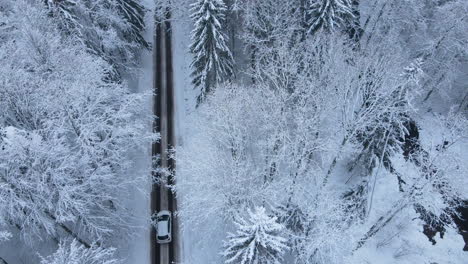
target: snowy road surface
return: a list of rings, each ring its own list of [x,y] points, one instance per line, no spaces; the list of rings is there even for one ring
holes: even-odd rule
[[[175,197],[172,192],[167,186],[173,183],[172,176],[164,171],[172,172],[175,168],[175,163],[170,157],[168,150],[175,146],[174,113],[174,96],[173,83],[171,26],[170,21],[156,24],[154,39],[153,58],[154,80],[153,85],[154,91],[154,99],[153,110],[155,115],[159,117],[154,124],[154,130],[160,133],[161,139],[159,142],[153,144],[152,151],[153,157],[159,157],[157,166],[162,169],[157,172],[153,172],[153,177],[159,180],[153,184],[151,194],[151,211],[155,213],[162,210],[176,211],[177,205]],[[154,228],[151,232],[151,263],[156,264],[177,263],[180,255],[178,233],[178,227],[177,218],[173,214],[172,242],[165,244],[160,244],[156,243],[156,236]]]

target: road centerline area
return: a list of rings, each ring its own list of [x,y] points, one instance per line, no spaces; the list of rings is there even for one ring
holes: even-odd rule
[[[172,39],[170,17],[170,13],[167,11],[165,22],[156,22],[153,46],[153,111],[157,118],[153,124],[153,131],[160,133],[161,138],[160,141],[153,143],[152,150],[153,159],[157,159],[153,166],[158,169],[153,171],[152,176],[154,180],[151,193],[151,208],[152,216],[163,210],[167,210],[171,212],[172,216],[172,241],[168,243],[158,243],[156,237],[156,231],[154,227],[152,228],[150,242],[151,240],[151,264],[163,264],[176,263],[179,255],[178,248],[178,227],[177,220],[174,213],[177,208],[177,202],[169,186],[174,183],[173,176],[173,172],[175,169],[175,162],[170,156],[169,152],[175,144],[174,117],[174,94],[172,60]]]

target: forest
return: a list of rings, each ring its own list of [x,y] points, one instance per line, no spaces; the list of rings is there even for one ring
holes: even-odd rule
[[[198,92],[198,106],[187,118],[190,135],[177,150],[178,166],[176,190],[180,198],[180,214],[197,246],[211,252],[193,257],[189,263],[238,263],[242,264],[293,263],[466,263],[468,249],[467,204],[467,101],[468,1],[311,0],[278,0],[244,1],[198,0],[191,4],[192,31],[190,51],[193,55],[192,82]]]
[[[180,224],[181,264],[391,264],[464,264],[468,258],[468,63],[468,0],[0,0],[0,264],[150,264],[145,254],[135,261],[133,248],[149,249],[150,210],[148,185],[165,183],[177,199],[178,209],[171,214]],[[166,172],[151,154],[151,144],[161,141],[160,134],[150,126],[160,119],[152,110],[154,68],[156,47],[153,36],[158,23],[171,23],[176,95],[175,106],[178,144],[169,150],[177,168]],[[169,182],[154,180],[155,170],[174,179]]]

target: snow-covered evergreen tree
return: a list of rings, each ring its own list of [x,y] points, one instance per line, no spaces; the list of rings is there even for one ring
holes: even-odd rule
[[[321,29],[329,31],[333,31],[337,29],[347,23],[347,19],[354,17],[351,0],[311,0],[311,2],[308,11],[311,19],[309,25],[308,33],[312,33],[317,31]]]
[[[101,248],[94,245],[89,248],[79,244],[75,239],[70,243],[61,242],[56,252],[46,258],[42,257],[40,264],[118,264],[122,262],[117,259],[113,257],[115,253],[115,248]]]
[[[63,34],[72,36],[87,46],[90,52],[99,56],[107,61],[115,68],[114,77],[130,66],[134,66],[136,59],[135,55],[143,48],[147,48],[150,46],[143,37],[142,34],[145,27],[144,18],[146,10],[141,0],[62,0],[58,1],[54,0],[45,0],[46,4],[50,11],[49,14],[55,19],[61,30],[59,31]]]
[[[191,17],[194,22],[194,28],[192,32],[190,50],[194,57],[192,64],[191,62],[192,72],[192,83],[201,90],[198,99],[198,103],[202,102],[205,98],[217,84],[225,80],[231,76],[233,65],[233,58],[230,50],[227,44],[227,36],[223,31],[223,26],[225,18],[226,6],[222,0],[198,0],[191,5],[192,14]]]
[[[226,258],[225,263],[248,264],[277,264],[281,263],[283,253],[288,247],[286,243],[287,240],[281,236],[281,232],[285,227],[278,223],[276,217],[269,217],[264,207],[256,207],[254,211],[248,210],[248,219],[240,218],[234,221],[237,228],[237,234],[228,234],[228,239],[225,243],[226,250],[222,253]]]

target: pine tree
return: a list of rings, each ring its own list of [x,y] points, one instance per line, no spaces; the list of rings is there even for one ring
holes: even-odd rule
[[[286,239],[279,234],[285,227],[278,223],[276,217],[271,217],[266,214],[265,208],[261,207],[257,207],[254,212],[248,210],[249,219],[240,218],[234,222],[238,229],[236,234],[228,234],[228,241],[224,243],[226,248],[223,254],[226,258],[225,263],[254,264],[279,264],[282,259],[283,252],[288,248],[286,244]]]
[[[191,17],[194,21],[195,27],[192,33],[192,43],[190,46],[190,51],[195,56],[191,66],[193,70],[191,75],[193,79],[192,82],[196,88],[200,88],[201,92],[197,99],[200,104],[211,91],[215,85],[230,77],[232,73],[233,63],[233,57],[227,45],[227,37],[222,31],[223,23],[225,19],[226,5],[220,0],[197,0],[192,6],[192,13]]]
[[[147,11],[143,5],[140,0],[117,0],[116,4],[120,15],[127,24],[123,37],[129,42],[133,42],[137,43],[141,47],[149,48],[150,46],[148,42],[144,38],[143,33],[146,27],[144,19],[145,15]]]
[[[311,18],[309,24],[308,34],[321,30],[333,31],[347,23],[349,19],[354,17],[354,15],[351,0],[312,0],[310,4],[308,12]]]

